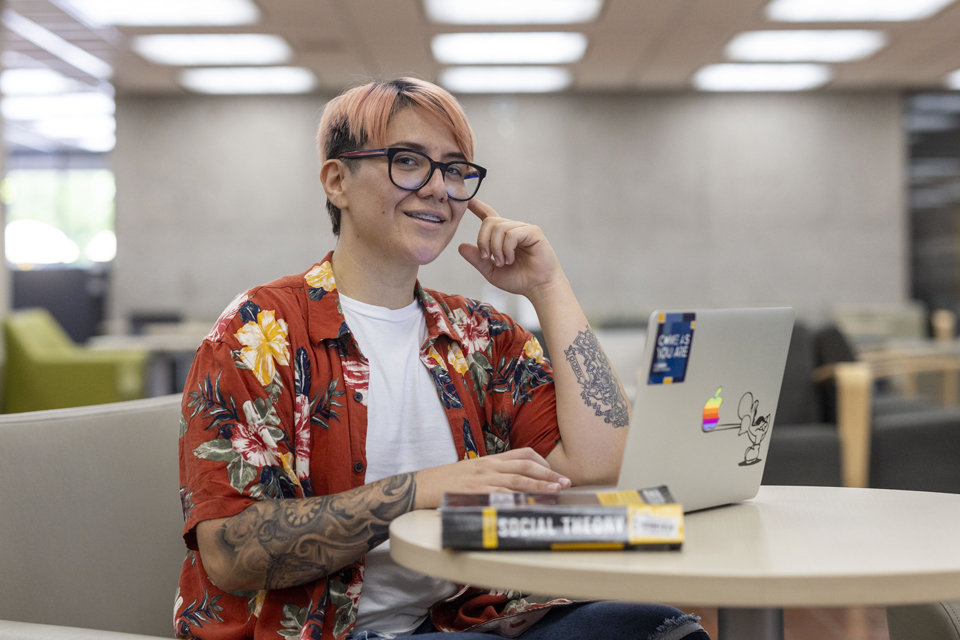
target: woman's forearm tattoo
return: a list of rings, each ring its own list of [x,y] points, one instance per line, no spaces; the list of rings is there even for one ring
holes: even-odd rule
[[[392,520],[413,509],[416,490],[414,473],[393,476],[340,494],[301,499],[262,501],[227,521],[219,528],[218,543],[222,554],[231,561],[235,573],[246,576],[266,576],[265,589],[279,589],[306,583],[325,576],[350,563],[387,539],[389,526]]]
[[[616,428],[628,426],[629,420],[629,407],[616,376],[593,331],[588,327],[580,332],[570,347],[563,351],[582,389],[581,397],[586,405],[594,410],[596,416],[603,417],[604,422]]]

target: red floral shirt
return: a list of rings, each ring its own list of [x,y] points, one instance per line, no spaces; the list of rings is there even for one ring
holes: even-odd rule
[[[343,318],[329,256],[305,273],[283,278],[239,295],[219,319],[197,352],[183,399],[179,447],[181,492],[187,553],[182,568],[174,614],[176,633],[181,638],[223,639],[293,637],[319,640],[346,637],[355,623],[365,567],[362,558],[323,579],[297,587],[271,591],[223,592],[209,580],[197,551],[195,528],[200,521],[236,515],[258,500],[311,497],[341,492],[364,485],[369,367]],[[559,440],[552,369],[535,337],[484,303],[427,290],[416,285],[416,297],[424,309],[429,336],[421,348],[420,359],[432,375],[461,459],[529,446],[545,457]],[[527,603],[511,594],[512,603],[497,614],[524,610]]]

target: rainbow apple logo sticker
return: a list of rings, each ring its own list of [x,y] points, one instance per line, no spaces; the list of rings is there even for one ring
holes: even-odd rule
[[[717,426],[719,419],[719,409],[722,402],[721,393],[722,387],[717,389],[715,396],[706,402],[703,413],[703,422],[702,427],[703,431],[711,431]]]

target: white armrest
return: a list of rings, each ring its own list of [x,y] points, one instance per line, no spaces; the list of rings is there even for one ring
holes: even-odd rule
[[[134,634],[95,630],[81,628],[28,623],[0,620],[0,640],[162,640],[156,637]]]

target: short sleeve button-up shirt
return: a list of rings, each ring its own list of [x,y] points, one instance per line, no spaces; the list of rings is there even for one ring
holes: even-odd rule
[[[242,638],[312,638],[316,640],[346,637],[355,623],[363,579],[363,558],[322,579],[296,587],[270,591],[225,593],[209,580],[196,546],[195,527],[204,520],[233,516],[260,500],[312,497],[342,492],[364,485],[369,367],[343,317],[329,256],[303,274],[286,277],[239,295],[221,316],[197,352],[183,398],[179,446],[181,497],[187,550],[176,597],[174,620],[177,637],[216,640]],[[429,336],[420,349],[420,361],[429,370],[447,417],[460,460],[499,452],[529,446],[545,457],[559,440],[552,369],[535,337],[484,303],[417,287],[415,294],[425,314]]]

